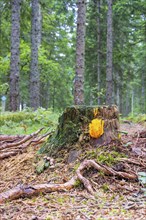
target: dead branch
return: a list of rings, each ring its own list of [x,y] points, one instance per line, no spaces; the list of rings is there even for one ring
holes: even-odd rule
[[[89,167],[93,167],[99,171],[103,172],[108,175],[120,176],[121,177],[126,179],[135,180],[137,179],[137,175],[134,173],[119,172],[114,170],[114,169],[108,167],[95,162],[94,160],[86,160],[82,162],[76,172],[76,175],[69,180],[68,182],[61,184],[52,184],[48,183],[35,185],[34,186],[26,185],[19,185],[16,187],[0,194],[0,203],[2,203],[8,200],[11,200],[16,199],[22,197],[28,197],[39,194],[40,193],[47,193],[49,192],[69,190],[76,186],[76,181],[79,180],[84,186],[87,190],[87,191],[93,195],[94,195],[94,191],[95,192],[92,187],[89,180],[83,176],[83,171]]]
[[[16,139],[21,139],[25,137],[27,135],[0,135],[0,141],[5,141],[6,142],[13,141],[14,139],[18,140]]]
[[[44,139],[52,133],[53,132],[49,132],[31,141],[31,144],[35,145],[39,144],[44,141]]]
[[[7,148],[12,148],[10,147],[18,146],[33,138],[34,137],[35,137],[44,129],[42,128],[37,131],[29,135],[25,136],[23,137],[25,138],[21,138],[23,139],[17,142],[11,143],[6,143],[0,146],[0,150]]]
[[[14,135],[15,136],[6,135],[2,135],[2,137],[0,137],[0,160],[6,158],[11,157],[9,156],[14,156],[19,153],[23,153],[26,149],[27,147],[31,145],[34,146],[38,145],[44,142],[47,136],[48,136],[53,132],[49,132],[43,135],[38,136],[38,135],[42,130],[44,128],[42,128],[38,130],[39,131],[33,133],[29,135],[24,135],[20,136]],[[9,139],[10,136],[10,141]],[[15,139],[18,138],[17,140]]]
[[[19,153],[23,153],[26,149],[28,147],[31,145],[32,140],[27,141],[26,143],[24,143],[16,148],[16,146],[13,147],[9,149],[10,148],[8,148],[1,150],[0,151],[0,159],[8,158],[8,157],[17,155]],[[41,143],[41,140],[38,142],[36,143],[38,144],[42,143],[43,141]]]
[[[6,158],[11,157],[9,156],[14,156],[19,153],[17,152],[19,151],[8,151],[10,152],[5,152],[0,154],[0,160]]]

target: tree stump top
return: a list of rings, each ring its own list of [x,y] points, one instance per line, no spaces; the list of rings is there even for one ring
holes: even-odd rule
[[[60,117],[58,121],[58,126],[56,132],[52,138],[49,141],[53,147],[52,146],[52,151],[55,147],[55,149],[65,148],[79,142],[83,144],[88,141],[91,145],[96,146],[107,144],[111,142],[113,140],[115,140],[119,138],[118,129],[119,131],[119,113],[117,107],[114,105],[111,106],[73,106],[67,107],[63,113]],[[94,119],[97,119],[97,121],[101,121],[103,127],[99,129],[103,129],[102,133],[96,138],[92,137],[92,136],[89,131],[89,128]],[[99,128],[95,126],[96,131],[97,133]]]

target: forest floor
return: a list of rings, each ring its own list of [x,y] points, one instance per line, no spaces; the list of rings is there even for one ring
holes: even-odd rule
[[[98,175],[97,171],[89,172],[88,170],[87,175],[96,190],[96,196],[94,197],[87,192],[81,184],[69,191],[47,193],[29,198],[20,198],[16,200],[10,201],[0,205],[0,220],[113,220],[144,220],[146,215],[146,195],[141,189],[145,190],[144,185],[137,182],[130,182],[129,180],[117,179],[113,177],[102,175]],[[37,148],[28,147],[27,152],[0,161],[0,193],[12,188],[20,184],[30,184],[32,185],[44,183],[63,183],[69,180],[74,175],[76,164],[76,162],[67,164],[64,158],[55,158],[55,166],[47,169],[42,173],[38,175],[36,172],[36,166],[38,159]],[[146,138],[139,138],[139,132],[146,128],[144,125],[129,123],[126,122],[121,124],[120,130],[129,132],[126,134],[122,134],[122,142],[120,148],[122,147],[123,151],[129,152],[128,158],[143,160],[146,156]],[[128,163],[129,169],[136,171],[144,171],[142,167],[134,164]]]

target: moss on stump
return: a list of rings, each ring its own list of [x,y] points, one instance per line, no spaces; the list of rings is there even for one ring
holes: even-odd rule
[[[53,152],[62,148],[67,148],[76,143],[79,142],[84,145],[86,142],[90,142],[91,145],[96,147],[110,143],[112,140],[116,140],[119,139],[119,132],[118,134],[119,126],[119,113],[117,107],[114,105],[110,106],[73,106],[67,107],[63,113],[60,117],[58,122],[58,126],[55,133],[49,139],[47,145],[47,149],[45,146],[45,150]],[[89,125],[93,119],[100,119],[104,121],[103,133],[100,137],[96,138],[91,137],[89,133]]]

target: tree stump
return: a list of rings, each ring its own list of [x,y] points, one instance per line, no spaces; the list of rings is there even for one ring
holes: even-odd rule
[[[92,146],[96,147],[104,145],[110,143],[111,141],[119,139],[119,113],[117,107],[114,105],[110,106],[75,106],[67,107],[63,113],[60,117],[58,122],[58,126],[56,131],[54,135],[49,139],[49,146],[48,151],[50,149],[53,151],[59,150],[59,149],[68,147],[78,142],[82,143],[80,144],[85,144],[85,142],[89,142]],[[100,130],[103,132],[99,132],[99,126],[101,122]],[[94,137],[94,133],[98,135]],[[92,125],[93,123],[93,127],[92,129]],[[95,133],[94,131],[95,128]]]

